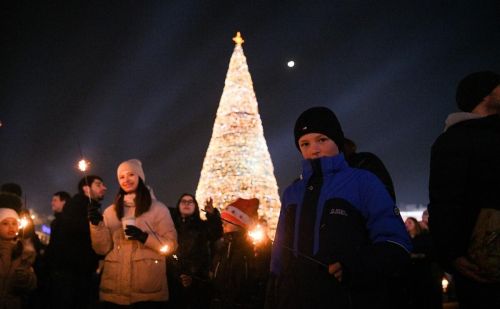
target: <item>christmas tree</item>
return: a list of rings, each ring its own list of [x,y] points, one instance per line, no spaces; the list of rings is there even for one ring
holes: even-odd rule
[[[273,165],[264,136],[263,129],[252,81],[242,46],[244,41],[238,31],[237,36],[233,39],[236,44],[229,65],[224,88],[217,112],[212,135],[204,161],[196,193],[197,200],[203,205],[208,198],[212,197],[214,207],[222,209],[238,198],[258,198],[260,202],[259,215],[267,220],[270,231],[270,238],[274,236],[280,209],[280,203]]]

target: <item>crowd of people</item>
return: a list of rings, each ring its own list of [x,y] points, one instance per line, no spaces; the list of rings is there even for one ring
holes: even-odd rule
[[[107,190],[104,180],[96,175],[85,175],[77,185],[78,193],[73,196],[63,190],[53,194],[51,203],[54,216],[48,245],[42,244],[35,233],[33,223],[25,225],[22,219],[31,220],[23,206],[21,186],[13,183],[2,184],[0,195],[0,308],[361,308],[443,308],[441,280],[445,272],[453,276],[459,308],[500,308],[500,176],[500,75],[486,70],[468,75],[459,83],[456,97],[460,113],[449,115],[445,130],[432,145],[429,190],[429,211],[424,214],[421,222],[411,217],[404,222],[396,205],[396,195],[391,177],[381,160],[373,153],[357,153],[355,143],[345,137],[341,124],[334,112],[326,107],[308,108],[298,118],[294,127],[294,142],[303,159],[301,176],[283,191],[281,211],[274,241],[266,234],[267,221],[258,215],[259,200],[238,198],[219,210],[209,198],[201,208],[193,193],[182,193],[175,207],[169,208],[156,198],[146,179],[141,161],[133,159],[122,162],[117,169],[118,190],[110,207],[100,209]],[[254,227],[262,228],[263,237],[256,239],[251,232]]]

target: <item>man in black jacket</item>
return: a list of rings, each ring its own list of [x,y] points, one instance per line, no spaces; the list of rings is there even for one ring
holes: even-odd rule
[[[470,74],[459,83],[456,97],[458,106],[463,112],[450,115],[447,120],[447,127],[432,146],[429,191],[430,202],[429,207],[429,219],[430,229],[438,255],[445,269],[454,275],[460,308],[500,308],[500,284],[494,276],[500,267],[498,263],[491,268],[484,264],[484,260],[478,259],[475,250],[471,250],[471,239],[478,221],[485,213],[492,214],[500,210],[500,75],[487,71]],[[499,235],[488,242],[493,250],[500,248]]]
[[[89,175],[81,179],[78,185],[79,192],[65,206],[58,222],[58,236],[53,244],[53,254],[50,261],[51,267],[51,308],[86,308],[97,300],[93,295],[97,295],[94,289],[96,272],[98,265],[98,257],[91,247],[90,232],[88,218],[88,208],[100,208],[100,204],[107,189],[99,176]]]

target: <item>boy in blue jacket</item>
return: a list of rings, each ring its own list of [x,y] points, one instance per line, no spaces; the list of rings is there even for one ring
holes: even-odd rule
[[[294,132],[296,145],[304,159],[302,163],[303,171],[300,179],[288,187],[283,194],[281,211],[274,244],[271,265],[271,279],[266,306],[276,308],[384,308],[402,306],[401,292],[394,287],[397,278],[402,278],[409,262],[410,240],[398,210],[384,186],[376,176],[367,171],[349,167],[344,158],[343,151],[344,137],[342,129],[334,113],[326,107],[314,107],[303,112],[296,122]]]

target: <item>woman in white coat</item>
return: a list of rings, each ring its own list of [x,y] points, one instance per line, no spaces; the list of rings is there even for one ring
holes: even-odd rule
[[[127,305],[133,308],[161,308],[168,299],[168,289],[166,277],[166,270],[165,255],[175,249],[177,245],[177,234],[168,208],[162,203],[156,200],[144,182],[145,178],[141,162],[135,158],[121,163],[118,168],[117,173],[120,189],[113,204],[105,210],[102,216],[97,208],[89,208],[92,245],[97,254],[105,255],[103,271],[100,286],[100,298],[105,308],[113,308],[117,305]]]

